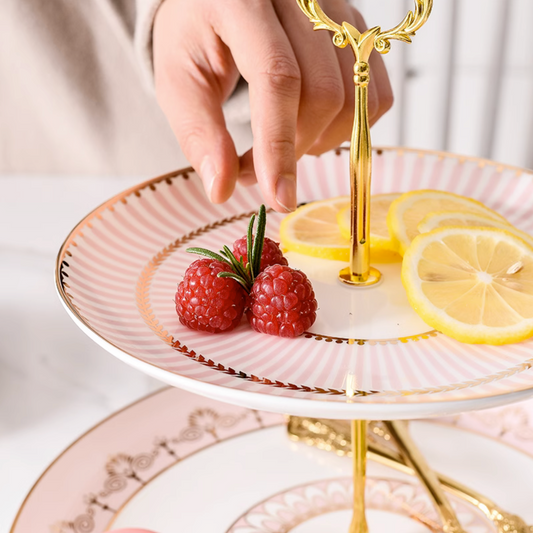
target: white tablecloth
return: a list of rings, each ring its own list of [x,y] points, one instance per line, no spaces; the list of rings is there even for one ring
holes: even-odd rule
[[[132,369],[109,355],[83,334],[66,314],[55,292],[54,271],[56,254],[67,233],[86,213],[114,194],[143,180],[139,178],[93,178],[29,176],[8,177],[2,176],[0,180],[0,323],[0,470],[3,481],[0,485],[0,533],[8,533],[19,506],[35,481],[52,460],[77,437],[101,419],[138,398],[161,386],[158,382]]]

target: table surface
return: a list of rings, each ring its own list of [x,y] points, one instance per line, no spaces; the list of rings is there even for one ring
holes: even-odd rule
[[[30,488],[49,463],[78,436],[107,415],[158,388],[161,384],[115,359],[85,336],[66,314],[55,292],[54,271],[56,254],[68,231],[91,209],[114,194],[139,182],[143,178],[94,178],[90,177],[2,176],[0,180],[4,190],[0,196],[0,308],[0,469],[3,479],[10,482],[0,484],[0,533],[7,533],[19,507]]]

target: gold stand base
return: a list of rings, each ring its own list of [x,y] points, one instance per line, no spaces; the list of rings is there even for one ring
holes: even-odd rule
[[[429,467],[407,433],[403,423],[379,422],[369,422],[368,427],[368,451],[371,459],[410,475],[418,476],[421,482],[426,488],[442,521],[443,529],[446,533],[464,533],[453,511],[443,494],[442,489],[468,502],[479,509],[494,525],[498,533],[533,533],[533,526],[527,525],[522,518],[507,512],[487,497],[442,474],[434,473]],[[291,440],[303,442],[314,447],[341,455],[353,455],[354,479],[354,519],[350,527],[349,533],[366,533],[366,521],[364,517],[364,495],[361,490],[365,477],[365,459],[367,448],[366,440],[362,435],[363,428],[367,426],[366,422],[352,421],[351,433],[349,422],[291,416],[288,419],[288,433]]]
[[[346,267],[339,272],[339,280],[344,284],[355,287],[366,287],[374,285],[378,283],[381,279],[381,272],[374,267],[370,267],[368,276],[362,277],[364,276],[353,274],[350,267]]]

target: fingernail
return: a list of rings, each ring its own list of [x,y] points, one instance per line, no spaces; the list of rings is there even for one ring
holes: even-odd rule
[[[205,156],[201,164],[200,173],[208,196],[211,201],[213,201],[212,194],[214,183],[218,176],[215,166],[210,156]]]
[[[278,178],[276,185],[276,202],[288,212],[294,211],[296,208],[296,177],[293,175],[283,175]]]

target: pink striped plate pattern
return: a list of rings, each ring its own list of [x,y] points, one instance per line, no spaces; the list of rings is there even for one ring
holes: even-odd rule
[[[181,325],[176,317],[173,300],[177,284],[193,257],[184,250],[191,245],[218,250],[223,242],[230,244],[244,234],[249,216],[263,202],[258,187],[240,188],[225,205],[209,204],[197,175],[189,168],[141,184],[109,200],[81,221],[64,243],[58,256],[56,281],[60,297],[75,322],[98,343],[122,360],[172,385],[224,401],[272,411],[337,418],[415,418],[494,406],[533,395],[533,341],[504,346],[465,345],[430,329],[410,310],[399,280],[400,264],[378,266],[384,273],[385,282],[376,289],[357,291],[339,285],[334,274],[343,265],[288,253],[290,264],[306,271],[315,285],[320,308],[316,325],[302,337],[290,340],[254,333],[245,321],[230,334],[213,335],[192,331]],[[444,190],[476,198],[497,211],[522,230],[533,231],[533,175],[527,171],[477,159],[441,153],[391,148],[374,151],[373,193],[401,192],[427,188]],[[340,150],[318,157],[304,158],[299,164],[298,201],[305,202],[349,194],[348,150]],[[269,213],[267,235],[276,240],[282,215]]]

